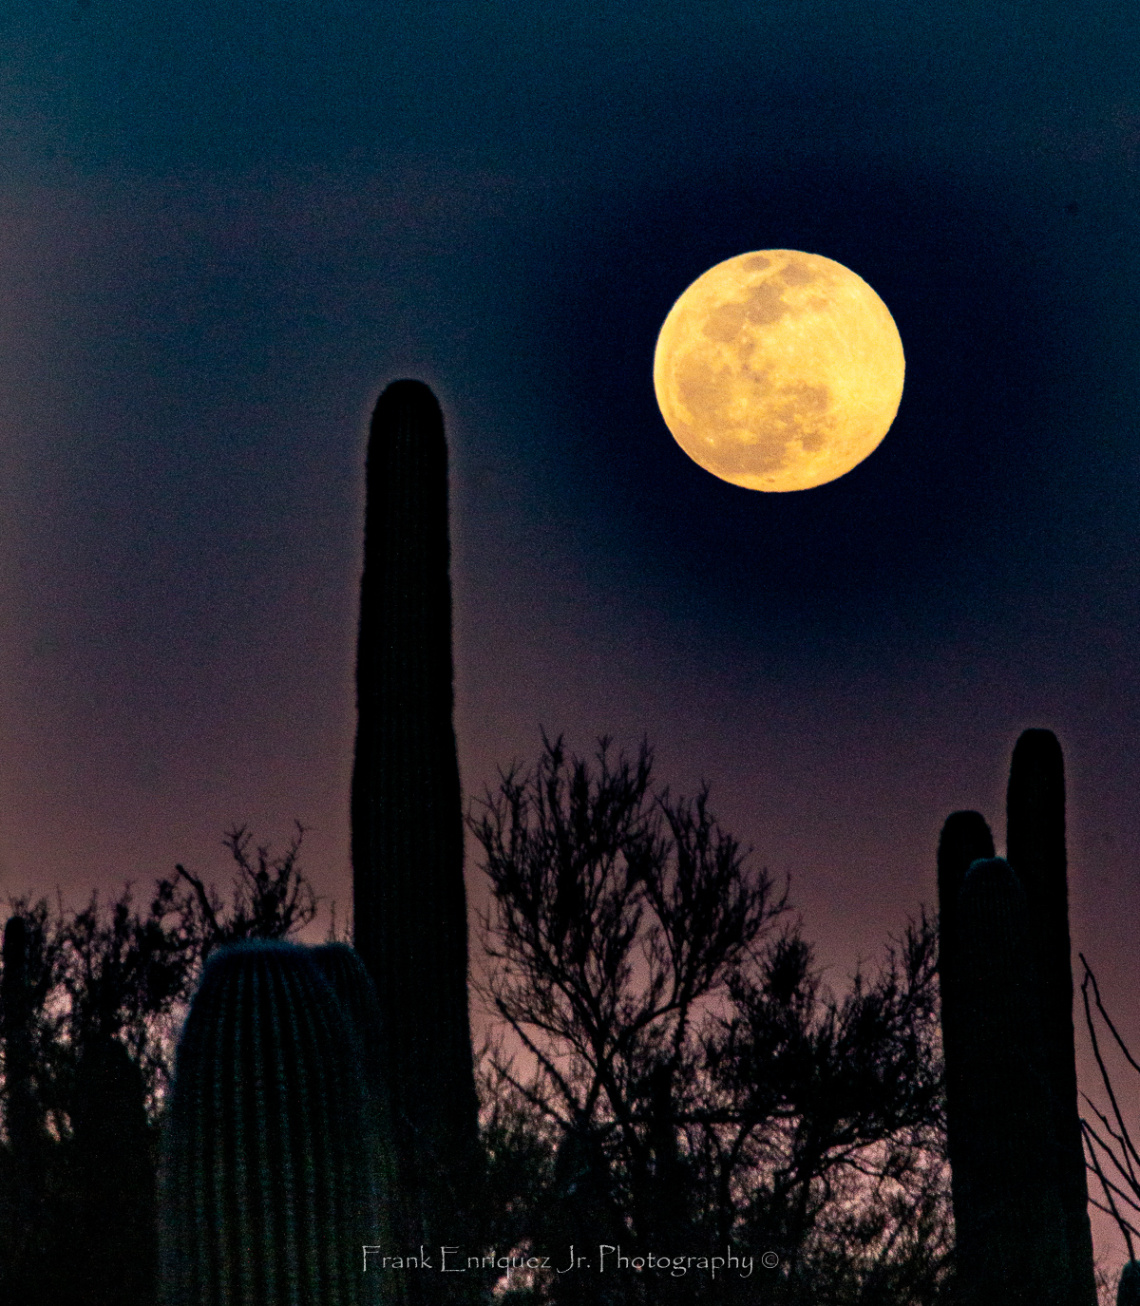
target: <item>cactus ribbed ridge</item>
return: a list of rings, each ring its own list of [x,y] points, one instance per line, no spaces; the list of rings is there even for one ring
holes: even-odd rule
[[[241,944],[222,950],[209,962],[185,1023],[177,1053],[162,1174],[162,1306],[359,1306],[375,1300],[385,1279],[361,1273],[362,1244],[372,1242],[377,1208],[367,1137],[366,1099],[360,1055],[353,1031],[326,979],[305,948],[279,942]]]
[[[962,1083],[970,1086],[957,1105],[962,1136],[971,1140],[955,1178],[955,1209],[968,1210],[967,1245],[959,1248],[959,1294],[963,1306],[1062,1306],[1069,1272],[1062,1211],[1047,1150],[1040,1145],[1050,1125],[1051,1103],[1044,1074],[1041,1034],[1031,956],[1025,893],[1009,865],[1003,858],[974,861],[965,878],[958,901],[959,967],[955,984],[959,998],[961,1028],[969,1032],[960,1045]]]
[[[1097,1299],[1084,1152],[1078,1105],[1074,1046],[1073,997],[1068,910],[1064,771],[1062,751],[1056,737],[1049,730],[1031,729],[1020,735],[1012,756],[1007,797],[1007,856],[1026,892],[1033,967],[1036,972],[1046,1075],[1052,1108],[1048,1137],[1065,1221],[1071,1274],[1065,1306],[1096,1306]]]
[[[367,456],[365,534],[357,665],[358,720],[351,801],[355,945],[376,985],[388,1047],[388,1083],[403,1145],[408,1149],[401,1171],[418,1176],[428,1243],[462,1242],[466,1186],[476,1164],[476,1106],[467,995],[467,915],[463,868],[463,825],[453,715],[447,473],[447,452],[441,410],[430,389],[416,380],[392,382],[380,397],[373,417]]]

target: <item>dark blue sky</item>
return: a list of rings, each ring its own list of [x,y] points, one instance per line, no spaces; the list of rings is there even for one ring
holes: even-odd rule
[[[0,21],[0,893],[144,884],[179,860],[221,875],[220,834],[234,820],[280,841],[294,815],[312,827],[308,865],[321,891],[347,905],[353,658],[365,423],[378,391],[397,375],[422,376],[442,397],[451,440],[459,741],[464,784],[475,795],[512,756],[534,757],[540,724],[586,749],[599,731],[657,743],[661,777],[684,791],[708,778],[715,808],[791,886],[836,981],[934,894],[933,843],[949,810],[980,806],[998,829],[1009,749],[1025,725],[1055,728],[1070,763],[1074,933],[1123,1007],[1133,989],[1140,846],[1138,715],[1140,276],[1140,24],[1117,4],[615,3],[171,3],[167,0],[7,0]],[[678,451],[655,410],[650,371],[656,331],[677,293],[719,259],[773,246],[806,249],[842,261],[870,283],[893,311],[907,356],[907,383],[896,425],[871,459],[831,486],[792,495],[758,495],[714,480]]]

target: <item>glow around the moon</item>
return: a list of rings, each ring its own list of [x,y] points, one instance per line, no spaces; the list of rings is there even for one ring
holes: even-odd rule
[[[837,262],[818,255],[785,250],[746,253],[713,266],[687,288],[672,307],[659,333],[654,360],[654,382],[658,403],[667,426],[685,452],[707,471],[738,486],[763,491],[794,491],[821,485],[845,474],[878,447],[896,415],[903,387],[904,356],[897,328],[883,301],[861,278]]]

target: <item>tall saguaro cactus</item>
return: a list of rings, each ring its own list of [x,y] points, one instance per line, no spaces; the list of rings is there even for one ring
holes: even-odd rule
[[[69,1244],[75,1259],[75,1274],[85,1306],[149,1306],[155,1299],[156,1253],[155,1171],[151,1135],[145,1110],[146,1088],[142,1072],[121,1042],[105,1035],[92,1039],[79,1062],[76,1074],[71,1169],[75,1190],[76,1227],[70,1230]]]
[[[1007,856],[1025,890],[1033,965],[1036,972],[1046,1074],[1052,1106],[1049,1137],[1065,1221],[1071,1275],[1065,1306],[1096,1306],[1096,1292],[1085,1163],[1077,1097],[1072,1008],[1073,997],[1068,910],[1064,768],[1061,747],[1051,731],[1032,728],[1021,735],[1013,751],[1007,795]]]
[[[975,811],[957,811],[947,818],[940,838],[937,860],[939,907],[939,974],[947,1103],[947,1149],[951,1167],[952,1190],[959,1260],[970,1260],[970,1246],[979,1236],[968,1194],[974,1153],[981,1144],[968,1130],[961,1111],[971,1096],[972,1087],[964,1075],[969,1043],[976,1033],[963,1018],[961,995],[961,960],[959,899],[968,870],[973,862],[994,857],[993,837],[984,818]]]
[[[163,1306],[362,1306],[396,1285],[395,1280],[362,1273],[362,1246],[374,1242],[373,1230],[379,1211],[371,1163],[363,1072],[357,1040],[328,983],[306,950],[286,943],[246,943],[219,951],[208,965],[185,1022],[177,1054],[161,1187],[161,1273]]]
[[[5,1112],[8,1140],[21,1169],[29,1163],[39,1133],[32,1083],[32,1002],[28,971],[28,927],[24,917],[14,913],[4,927],[0,979],[0,1019],[2,1023],[5,1063]]]
[[[956,813],[947,820],[939,850],[940,951],[943,1039],[946,1062],[948,1146],[957,1237],[959,1300],[969,1306],[988,1306],[989,1301],[1051,1303],[1057,1306],[1095,1306],[1096,1295],[1075,1070],[1065,836],[1063,759],[1056,738],[1047,730],[1029,730],[1020,737],[1013,753],[1007,800],[1007,862],[995,861],[989,829],[978,813]]]
[[[958,1259],[959,1297],[964,1306],[1063,1306],[1069,1270],[1061,1207],[1048,1151],[1040,1145],[1049,1128],[1051,1107],[1043,1066],[1042,1043],[1024,892],[1008,863],[998,858],[975,861],[966,875],[958,899],[958,965],[955,989],[963,1035],[958,1046],[961,1081],[967,1088],[955,1104],[959,1133],[970,1145],[960,1151],[954,1190],[955,1212],[968,1215]]]
[[[389,1082],[395,1114],[421,1187],[418,1204],[424,1213],[425,1243],[461,1241],[465,1190],[474,1172],[476,1105],[468,1013],[466,900],[463,876],[463,825],[454,727],[448,515],[447,452],[441,410],[429,387],[415,380],[399,380],[382,392],[373,416],[367,457],[365,537],[357,663],[358,720],[351,801],[355,944],[376,985],[388,1044]]]
[[[30,1284],[24,1281],[36,1256],[31,1254],[37,1235],[43,1232],[41,1153],[42,1118],[36,1107],[32,1075],[32,1041],[33,1001],[28,964],[29,932],[26,918],[16,913],[8,919],[3,934],[0,980],[0,1032],[3,1036],[5,1077],[4,1108],[6,1133],[11,1153],[11,1180],[6,1207],[0,1214],[7,1226],[0,1234],[0,1244],[6,1253],[0,1266],[0,1287],[14,1296],[26,1291]]]

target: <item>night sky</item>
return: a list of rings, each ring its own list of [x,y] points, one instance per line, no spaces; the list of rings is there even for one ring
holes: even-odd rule
[[[1138,598],[1140,594],[1140,241],[1140,25],[1120,3],[727,3],[722,0],[465,0],[397,6],[341,0],[5,0],[0,23],[0,894],[60,892],[72,906],[133,879],[143,893],[178,860],[220,881],[229,876],[220,836],[235,821],[282,845],[296,817],[309,827],[305,863],[320,893],[349,910],[348,808],[365,435],[376,394],[396,376],[424,378],[441,398],[450,434],[458,741],[465,792],[478,796],[504,763],[537,755],[540,726],[586,751],[600,732],[656,745],[659,778],[688,794],[707,778],[713,810],[783,876],[835,985],[935,896],[934,851],[941,820],[957,807],[982,809],[1004,843],[1004,783],[1013,741],[1027,725],[1055,729],[1067,754],[1073,943],[1090,957],[1120,1023],[1140,1043],[1135,995],[1140,813]],[[893,313],[907,356],[906,386],[897,420],[877,453],[841,480],[812,491],[766,496],[716,481],[679,451],[657,413],[650,376],[656,332],[677,294],[716,261],[765,247],[805,249],[841,261],[872,285]]]

